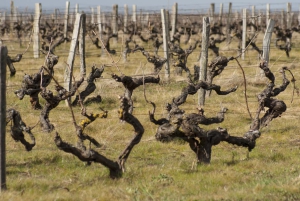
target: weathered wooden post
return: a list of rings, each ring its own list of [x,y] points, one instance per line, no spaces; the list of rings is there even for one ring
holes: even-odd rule
[[[235,22],[238,22],[239,20],[239,13],[237,9],[235,12]]]
[[[118,18],[118,5],[116,4],[113,5],[112,18],[112,30],[113,34],[118,34],[118,22],[117,24]],[[114,37],[113,39],[113,43],[116,44],[117,42],[117,37]]]
[[[94,24],[95,23],[94,16],[94,8],[92,6],[91,11],[91,24]]]
[[[54,9],[54,13],[52,15],[52,20],[55,25],[59,24],[58,23],[58,15],[57,17],[58,13],[58,9]]]
[[[169,11],[167,10],[165,10],[166,14],[165,18],[167,31],[167,42],[171,41],[170,40],[170,28],[169,30],[170,18]]]
[[[287,10],[286,19],[286,23],[287,27],[285,28],[290,29],[291,29],[292,22],[291,15],[292,17],[292,12],[291,3],[288,2],[287,5]]]
[[[99,39],[102,40],[102,28],[101,13],[101,7],[99,6],[97,6],[97,15],[98,31]],[[102,47],[100,53],[101,56],[105,54],[104,48],[102,44],[101,42],[101,45]]]
[[[105,32],[106,28],[106,17],[104,11],[102,14],[102,30],[104,30]],[[105,51],[104,50],[104,52],[105,52]]]
[[[285,21],[284,22],[285,17],[284,10],[281,10],[281,14],[280,23],[282,28],[285,29],[286,28]]]
[[[176,30],[177,18],[178,9],[178,5],[179,4],[175,3],[172,8],[172,19],[171,26],[172,28],[170,37],[172,41],[173,40],[173,36],[174,36]]]
[[[0,25],[4,25],[6,22],[6,14],[5,10],[2,14],[1,18],[1,22]],[[8,34],[6,30],[5,33],[6,34]]]
[[[68,24],[69,16],[69,12],[70,2],[68,1],[66,1],[66,6],[64,20],[64,38],[67,38],[67,32]]]
[[[258,17],[257,21],[258,19],[258,26],[261,31],[262,29],[262,12],[263,11],[259,10]]]
[[[133,5],[132,8],[132,21],[134,24],[134,30],[136,33],[137,25],[137,15],[136,17],[137,13],[137,9],[136,5]]]
[[[299,9],[298,20],[298,26],[300,26],[300,7],[299,5]]]
[[[163,36],[163,42],[164,56],[167,60],[166,64],[165,65],[165,79],[168,80],[169,80],[170,76],[169,59],[168,47],[169,37],[169,29],[168,24],[169,26],[167,19],[168,19],[166,10],[165,9],[161,9],[161,18],[162,22]]]
[[[0,46],[0,191],[6,190],[6,60],[8,52],[6,46]]]
[[[86,70],[85,53],[85,45],[86,27],[86,14],[82,14],[80,26],[79,41],[79,45],[80,63],[80,74],[83,76],[87,75],[86,74]]]
[[[229,6],[226,22],[226,36],[227,44],[229,44],[231,40],[230,33],[231,16],[232,8],[232,4],[230,1]],[[228,47],[229,49],[229,46]]]
[[[74,25],[72,38],[70,48],[66,66],[65,65],[64,82],[64,88],[70,91],[71,89],[72,84],[73,66],[74,62],[77,43],[79,37],[79,33],[81,25],[82,15],[84,15],[85,14],[77,13],[76,12],[76,17]],[[68,104],[68,100],[66,100],[66,104]]]
[[[272,34],[274,28],[275,22],[273,19],[270,19],[267,24],[267,25],[263,40],[263,46],[262,48],[263,52],[261,60],[268,62],[266,63],[269,64],[269,57],[270,45]],[[256,79],[261,78],[259,77],[264,77],[264,71],[260,69],[258,73],[257,71]]]
[[[245,50],[246,46],[247,28],[247,10],[245,7],[243,10],[243,22],[242,27],[243,25],[242,29],[243,27],[242,32],[242,53],[241,57],[243,61],[245,58]]]
[[[75,4],[75,17],[78,12],[79,14],[79,4]]]
[[[124,33],[127,33],[128,19],[128,7],[125,3],[124,8],[124,20],[123,18],[124,24]]]
[[[10,37],[13,38],[13,34],[14,20],[14,11],[15,13],[14,1],[11,0],[10,9],[11,7],[10,12],[10,19],[9,17],[10,23]]]
[[[262,59],[268,63],[269,63],[269,57],[270,45],[272,34],[274,28],[275,22],[273,19],[269,19],[267,26],[267,29],[266,29],[263,41],[263,52]]]
[[[252,16],[251,22],[255,25],[256,25],[255,10],[255,6],[252,6],[251,9],[252,13],[251,11],[251,18]],[[253,26],[251,26],[251,34],[253,35],[255,32],[255,30]]]
[[[210,19],[209,20],[212,25],[214,22],[215,9],[215,5],[216,4],[212,3],[210,5],[209,15]]]
[[[101,6],[97,6],[97,20],[98,28],[98,32],[101,36],[102,31],[102,27],[101,16]]]
[[[18,21],[18,10],[14,5],[12,9],[14,9],[13,12],[12,16],[11,16],[10,20],[14,21],[12,22],[14,26],[14,22],[15,23],[19,22]],[[14,32],[14,27],[13,25],[12,29]]]
[[[1,15],[0,25],[4,25],[5,24],[6,16],[6,12],[4,11]]]
[[[1,25],[5,24],[6,18],[6,12],[4,11],[1,16]]]
[[[219,23],[222,24],[223,24],[222,19],[223,21],[223,3],[221,3],[220,6],[219,19]]]
[[[269,2],[266,6],[266,25],[267,27],[270,17],[270,6]]]
[[[79,11],[79,4],[75,4],[74,12],[71,14],[71,16],[69,24],[72,26],[74,26],[75,16],[76,18],[76,13],[80,12]]]
[[[210,29],[210,25],[209,18],[207,17],[203,17],[202,37],[202,41],[200,57],[200,67],[199,80],[202,81],[206,81],[207,70],[208,54],[208,48]],[[200,106],[204,106],[205,102],[205,96],[206,92],[204,89],[200,88],[198,92],[198,105]]]
[[[144,22],[146,29],[148,27],[149,21],[149,12],[147,12],[144,18]]]
[[[143,13],[141,8],[140,10],[138,20],[138,24],[142,29],[143,27],[143,22],[142,24],[143,20]]]
[[[23,13],[19,12],[18,8],[15,8],[15,21],[21,23],[22,25],[22,14]]]
[[[42,7],[40,3],[36,3],[35,6],[35,14],[33,26],[33,54],[34,58],[39,58],[40,52],[40,42],[39,31],[40,21],[42,9]]]
[[[19,13],[18,9],[16,9],[16,13],[17,23],[18,21],[21,25],[23,22],[23,13]]]
[[[294,20],[294,17],[295,13],[293,12],[291,12],[291,21],[290,25],[291,23],[291,28],[292,28]]]

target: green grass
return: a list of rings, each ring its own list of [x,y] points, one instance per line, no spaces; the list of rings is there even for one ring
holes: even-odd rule
[[[145,128],[145,132],[141,142],[133,150],[126,164],[126,171],[120,179],[114,180],[110,179],[106,168],[98,164],[87,166],[75,157],[57,149],[53,141],[54,133],[43,133],[39,126],[33,129],[37,144],[31,152],[26,152],[22,145],[13,141],[9,134],[9,126],[7,126],[7,190],[0,194],[0,200],[138,200],[273,200],[300,200],[300,168],[299,99],[296,95],[291,104],[292,90],[290,85],[287,90],[277,97],[287,102],[288,110],[279,118],[274,120],[268,127],[264,128],[254,150],[250,153],[244,148],[222,143],[213,147],[211,165],[194,165],[196,158],[188,145],[179,140],[166,144],[155,141],[154,136],[157,127],[148,121],[148,110],[152,110],[152,106],[145,102],[142,87],[135,90],[133,96],[135,103],[134,115],[138,118]],[[103,108],[109,111],[107,119],[98,119],[86,128],[86,132],[105,146],[95,150],[112,159],[116,160],[134,134],[131,126],[119,121],[117,111],[119,106],[117,96],[123,94],[123,86],[109,78],[111,73],[119,73],[115,67],[107,67],[104,72],[103,77],[96,82],[97,88],[95,94],[101,94],[103,101],[100,105],[91,104],[86,107],[88,112],[100,112],[99,107]],[[207,116],[214,116],[223,105],[229,109],[225,117],[225,121],[218,125],[202,126],[206,129],[211,129],[219,126],[226,128],[231,135],[242,136],[249,128],[251,122],[245,105],[243,81],[241,72],[236,62],[232,61],[224,72],[213,81],[224,89],[237,85],[240,86],[236,92],[226,96],[217,96],[213,91],[211,97],[207,98],[204,109]],[[35,125],[38,120],[40,111],[31,110],[28,96],[21,101],[17,99],[12,92],[20,87],[22,76],[26,73],[35,73],[43,63],[43,59],[31,59],[32,52],[27,52],[20,63],[16,63],[17,74],[14,78],[7,77],[7,107],[13,107],[21,113],[23,119],[28,126]],[[147,99],[156,103],[157,107],[156,118],[165,117],[164,104],[171,101],[173,97],[178,96],[186,82],[182,81],[185,75],[177,77],[172,73],[170,82],[158,85],[150,84],[146,85],[146,91]],[[247,77],[247,93],[250,110],[254,115],[257,107],[256,94],[262,90],[267,80],[263,78],[256,78],[258,62],[255,51],[248,50],[244,61],[240,61],[245,70]],[[63,102],[50,113],[50,118],[63,140],[76,144],[76,138],[69,108]],[[295,65],[293,72],[297,80],[299,76],[298,56],[300,51],[296,49],[292,50],[290,58],[286,58],[284,52],[275,49],[271,43],[271,69],[276,77],[276,84],[280,84],[282,80],[278,71],[282,66]],[[138,68],[141,62],[146,64],[146,60],[139,52],[129,56],[129,62],[125,64],[119,63],[120,70],[127,75],[142,74],[142,68]],[[101,57],[93,56],[98,54],[88,40],[86,61],[88,74],[93,63],[98,65],[111,63],[110,59]],[[64,64],[69,47],[61,47],[56,51],[63,52],[55,69],[55,76],[58,81],[63,81]],[[194,112],[197,105],[197,95],[189,96],[186,103],[181,106],[188,113]],[[198,48],[190,57],[188,65],[193,72],[192,65],[197,64]],[[227,51],[225,46],[221,46],[221,54],[228,56],[235,55],[235,51]],[[78,123],[83,118],[80,114],[80,108],[74,108],[75,117]],[[75,77],[78,78],[79,58],[77,54],[75,62]],[[148,63],[145,67],[145,73],[152,72],[152,65]],[[256,45],[261,46],[260,42],[264,34],[260,34]],[[9,52],[10,56],[19,53],[15,50]],[[232,43],[229,48],[235,48],[236,43]],[[213,57],[210,51],[209,60]],[[118,61],[118,56],[113,58]],[[54,89],[52,84],[49,88]],[[300,36],[295,34],[296,38]]]

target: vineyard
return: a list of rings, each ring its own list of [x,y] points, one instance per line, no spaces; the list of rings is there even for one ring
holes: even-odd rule
[[[51,12],[36,3],[34,11],[15,12],[13,2],[10,15],[1,13],[1,68],[0,79],[6,98],[1,94],[1,106],[5,105],[6,114],[5,135],[1,133],[5,143],[5,166],[6,190],[1,191],[0,200],[300,200],[299,132],[299,76],[300,31],[298,17],[290,11],[244,9],[238,13],[230,3],[216,13],[213,3],[208,11],[200,13],[181,13],[176,3],[170,10],[162,9],[157,11],[139,10],[134,5],[130,13],[127,6],[121,8],[114,4],[111,11],[103,11],[100,6],[95,9],[80,11],[76,5],[74,13],[67,1],[65,13]]]

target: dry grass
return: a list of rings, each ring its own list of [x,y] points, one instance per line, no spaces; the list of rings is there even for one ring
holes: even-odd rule
[[[154,141],[156,127],[149,122],[147,114],[151,107],[144,100],[142,87],[138,88],[133,95],[135,102],[134,114],[145,127],[145,133],[141,142],[134,149],[127,162],[127,172],[119,180],[111,180],[108,176],[108,170],[99,164],[94,164],[87,166],[76,158],[57,149],[53,142],[54,132],[49,134],[43,133],[38,126],[33,131],[36,137],[37,144],[31,152],[26,152],[23,146],[13,141],[11,137],[7,134],[7,184],[8,190],[0,195],[0,200],[300,200],[300,193],[299,124],[299,97],[293,97],[295,102],[291,103],[292,86],[277,97],[286,102],[288,109],[282,117],[274,120],[268,127],[262,130],[262,136],[258,139],[256,148],[249,154],[246,149],[223,143],[213,148],[212,160],[210,165],[200,165],[196,168],[192,168],[195,156],[187,145],[179,140],[166,144]],[[95,93],[102,96],[103,101],[100,105],[92,104],[87,107],[88,112],[98,112],[100,107],[109,110],[109,117],[105,119],[98,119],[86,129],[87,133],[106,146],[96,150],[114,160],[133,136],[132,127],[119,121],[117,117],[118,102],[117,95],[123,94],[123,87],[109,78],[111,73],[119,73],[115,67],[107,67],[102,78],[96,81],[97,89]],[[213,92],[211,97],[207,98],[205,108],[206,116],[214,116],[222,106],[226,106],[229,110],[224,122],[218,125],[203,126],[207,129],[214,128],[219,126],[227,128],[231,135],[242,136],[248,129],[251,121],[245,106],[243,81],[241,72],[236,62],[232,61],[222,75],[214,81],[225,89],[236,85],[240,86],[236,92],[226,96],[218,96]],[[20,87],[22,76],[26,73],[34,73],[43,63],[43,59],[31,59],[31,52],[27,52],[23,61],[15,64],[17,71],[16,77],[7,79],[7,107],[13,107],[21,112],[23,118],[27,125],[32,126],[39,120],[39,111],[31,111],[28,96],[21,101],[17,99],[12,92]],[[150,84],[146,86],[147,99],[157,103],[157,112],[156,117],[162,117],[166,114],[163,108],[166,102],[170,102],[173,97],[179,95],[182,87],[186,84],[184,80],[185,75],[177,77],[172,73],[170,82],[157,85]],[[267,79],[261,78],[257,69],[258,61],[256,52],[249,50],[244,61],[240,61],[245,70],[247,77],[247,92],[250,109],[254,114],[257,106],[256,94],[260,92],[265,85]],[[63,139],[74,144],[76,139],[69,109],[62,103],[50,113],[50,119]],[[278,71],[283,65],[292,66],[297,80],[299,76],[298,61],[299,49],[293,49],[290,58],[286,58],[284,52],[277,50],[271,45],[271,68],[277,78],[276,82],[280,85],[281,79]],[[127,75],[142,74],[143,70],[139,65],[146,63],[146,59],[137,53],[130,56],[128,63],[119,63],[120,70]],[[87,73],[93,64],[111,63],[110,59],[94,56],[98,54],[93,46],[87,43]],[[55,76],[57,80],[63,81],[64,64],[69,46],[61,46],[57,51],[60,57],[59,62],[55,69]],[[197,105],[197,96],[189,96],[187,102],[181,107],[188,112],[194,112]],[[199,48],[190,57],[189,64],[191,71],[193,64],[197,63]],[[228,47],[222,45],[221,54],[228,56],[235,55],[236,51],[227,51]],[[77,122],[81,120],[80,108],[74,108]],[[79,77],[78,71],[79,61],[78,55],[75,62],[75,77]],[[146,74],[152,71],[151,63],[144,66]],[[10,55],[15,55],[18,51],[16,46],[14,51],[9,51]],[[232,43],[228,49],[236,48],[236,43]],[[256,41],[261,41],[262,33]],[[214,56],[210,53],[209,60]],[[10,50],[11,45],[6,44]]]

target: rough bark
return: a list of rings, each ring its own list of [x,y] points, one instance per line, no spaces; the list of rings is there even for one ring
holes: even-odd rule
[[[104,71],[104,67],[102,66],[101,68],[97,68],[94,66],[92,66],[92,70],[89,75],[87,79],[88,84],[83,91],[80,92],[78,96],[77,94],[76,96],[73,102],[72,101],[72,106],[80,105],[80,102],[83,103],[87,96],[88,96],[94,92],[96,88],[95,81],[95,79],[100,78],[102,74]],[[101,97],[100,98],[101,100]]]
[[[36,110],[42,109],[42,107],[39,102],[38,94],[41,92],[41,87],[43,88],[47,87],[50,83],[54,74],[54,67],[58,62],[58,57],[52,54],[49,54],[46,59],[46,66],[41,67],[41,68],[38,73],[36,73],[31,75],[25,74],[23,78],[22,84],[20,89],[14,92],[21,101],[23,99],[25,95],[29,95],[32,108]]]
[[[70,144],[63,141],[57,132],[54,140],[57,147],[65,152],[70,153],[78,157],[82,161],[99,163],[108,168],[110,172],[110,177],[114,179],[122,176],[122,174],[125,170],[125,164],[131,152],[135,145],[139,143],[144,133],[144,129],[139,120],[129,113],[128,114],[128,110],[130,106],[126,97],[120,97],[121,102],[119,112],[119,118],[133,126],[134,130],[134,137],[121,154],[116,161],[110,159],[90,148],[86,148],[81,142],[76,146]],[[77,135],[80,138],[81,137]]]
[[[16,70],[13,63],[18,62],[20,62],[22,58],[22,54],[17,54],[15,58],[11,58],[10,56],[7,56],[7,60],[6,60],[8,68],[9,68],[10,72],[10,76],[14,76],[16,72]]]
[[[79,86],[80,86],[84,79],[83,80],[83,76],[82,79],[74,83],[70,91],[68,91],[64,88],[61,86],[56,86],[57,95],[53,95],[53,92],[45,88],[44,87],[40,93],[42,97],[46,100],[46,102],[41,112],[40,117],[40,122],[42,127],[45,132],[49,132],[53,131],[54,127],[54,125],[50,123],[49,114],[51,110],[58,106],[58,105],[62,100],[66,100],[67,99],[75,94]]]
[[[185,111],[177,107],[185,102],[188,94],[195,94],[199,88],[203,88],[207,90],[213,89],[217,89],[218,94],[224,95],[236,90],[236,88],[229,90],[225,93],[220,91],[220,86],[212,85],[202,81],[197,84],[191,84],[183,89],[181,95],[175,98],[172,103],[166,105],[166,109],[168,112],[168,116],[157,120],[154,116],[155,110],[155,105],[153,102],[153,111],[148,113],[151,122],[157,125],[159,125],[157,130],[155,136],[158,141],[165,142],[171,141],[175,138],[180,138],[187,142],[193,152],[197,155],[198,163],[210,163],[212,151],[212,147],[223,141],[239,146],[247,147],[250,152],[255,146],[255,139],[260,136],[260,132],[257,130],[253,131],[249,131],[242,137],[230,136],[225,128],[221,128],[209,130],[202,129],[199,125],[207,125],[224,122],[224,115],[228,109],[223,107],[216,117],[205,117],[203,108],[198,108],[198,113],[185,114]]]
[[[11,130],[10,132],[12,137],[16,142],[20,141],[25,147],[27,151],[31,151],[34,146],[35,146],[36,142],[35,143],[35,138],[31,131],[31,128],[26,126],[26,125],[23,121],[19,112],[12,108],[11,108],[6,111],[6,124],[10,123],[8,122],[12,122],[11,125]],[[25,136],[23,132],[26,132],[29,136],[32,142],[30,144],[27,140],[26,142]]]
[[[137,45],[133,51],[133,52],[137,51],[141,51],[142,53],[146,58],[148,62],[153,64],[154,66],[154,73],[158,74],[161,70],[163,66],[167,61],[167,59],[156,55],[152,55],[148,52],[142,47]]]
[[[133,110],[133,107],[132,94],[135,89],[140,86],[147,83],[159,83],[160,79],[160,78],[158,75],[157,77],[151,76],[144,76],[139,78],[135,78],[128,76],[123,75],[119,76],[115,74],[112,74],[112,78],[118,82],[121,82],[125,88],[125,91],[124,96],[128,99],[130,107],[128,108],[129,110],[128,112],[131,114]]]
[[[232,88],[224,91],[221,90],[221,86],[212,84],[207,83],[209,82],[202,81],[198,81],[198,83],[197,84],[191,83],[186,87],[183,88],[180,96],[174,98],[173,102],[178,106],[182,104],[186,101],[188,95],[192,95],[196,94],[199,89],[202,88],[206,90],[213,90],[219,95],[226,95],[235,91],[236,91],[237,87]]]
[[[194,44],[189,46],[190,47],[184,50],[178,45],[180,44],[176,44],[172,42],[169,42],[168,44],[170,49],[170,53],[172,56],[173,57],[177,57],[173,64],[173,66],[178,68],[182,70],[177,71],[179,72],[180,75],[181,73],[181,71],[184,70],[189,78],[191,77],[191,74],[189,69],[187,66],[187,60],[189,56],[196,48],[199,41],[196,41]]]

